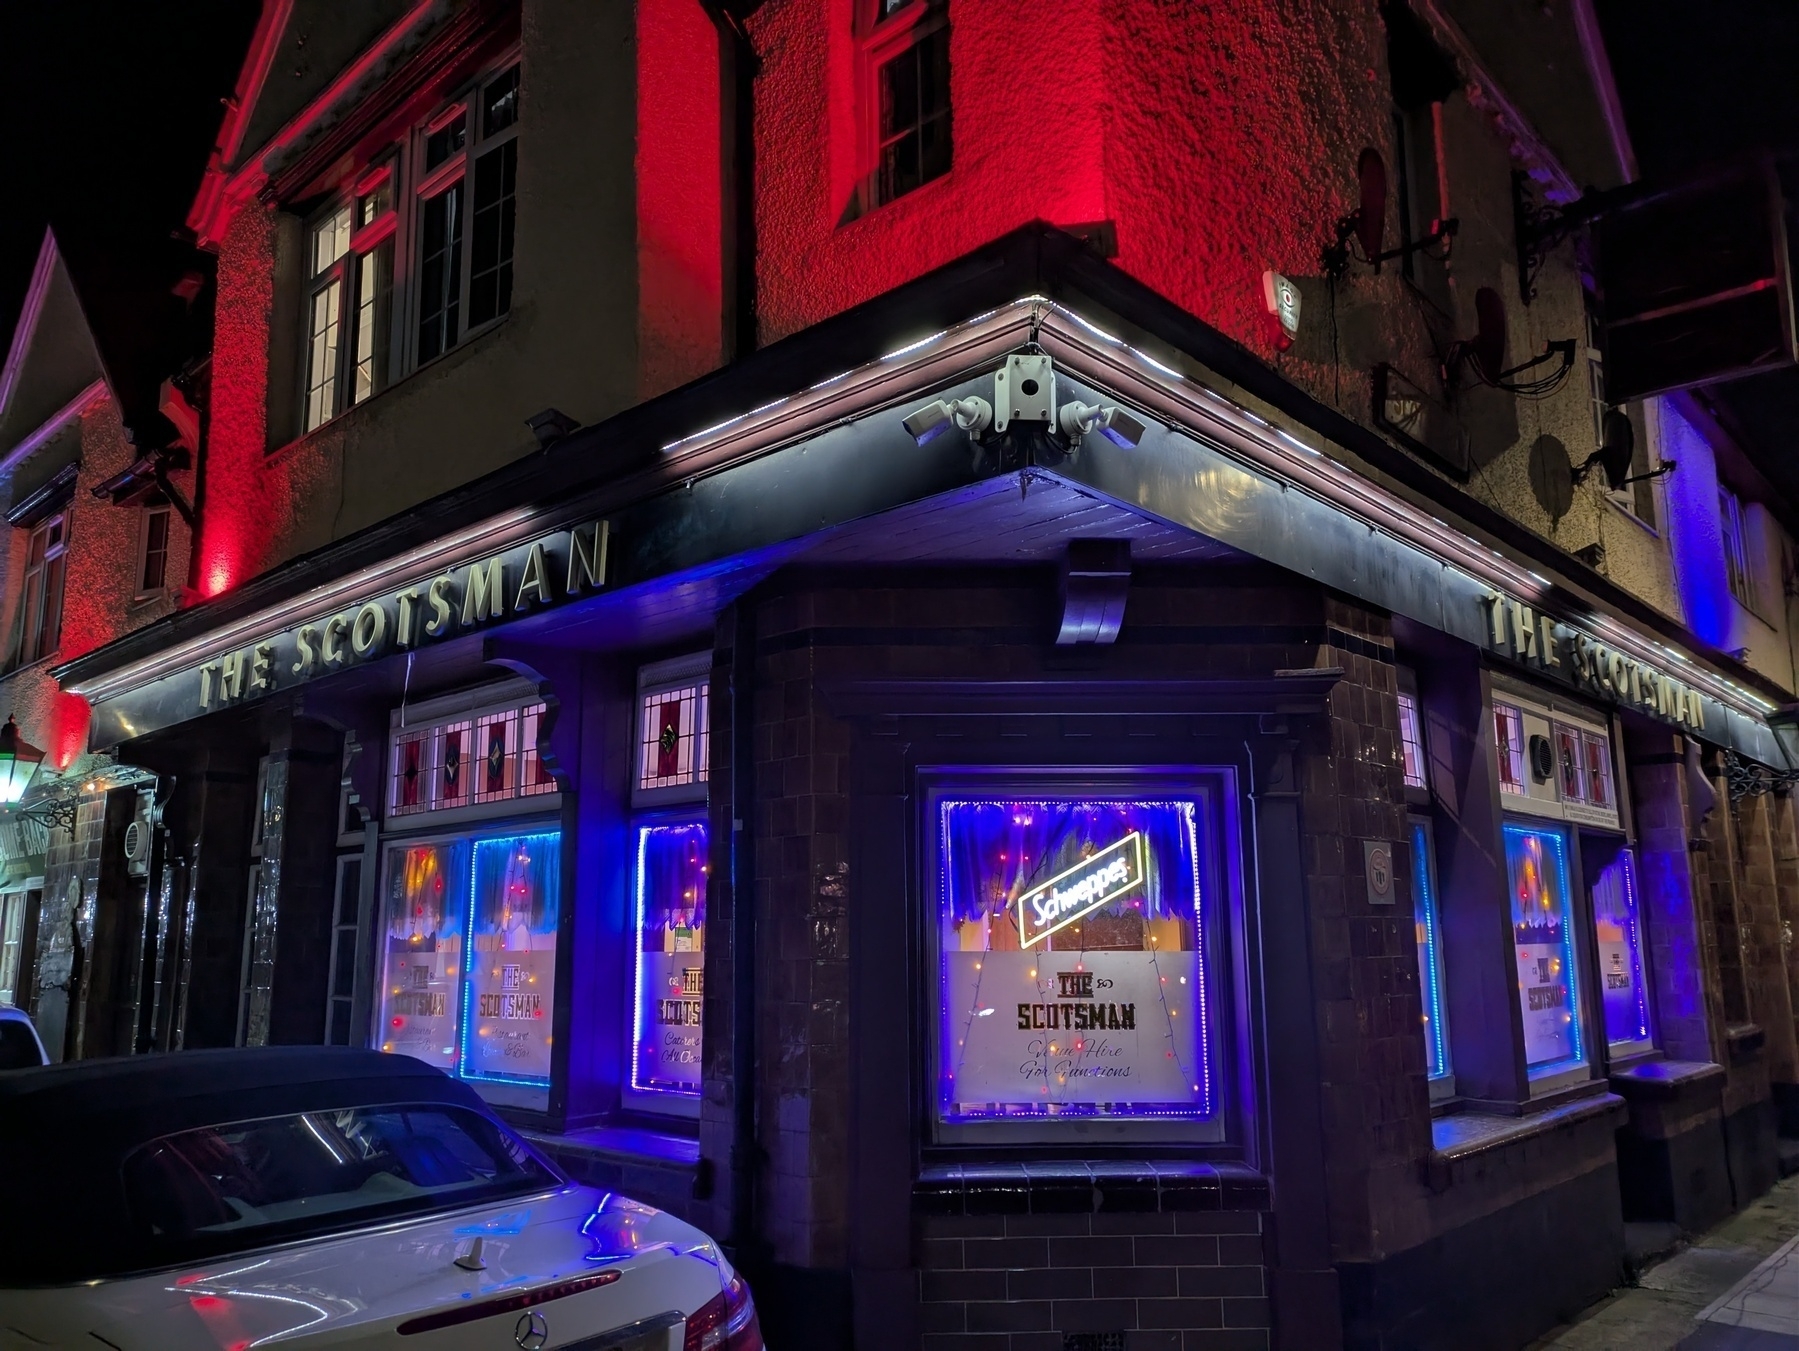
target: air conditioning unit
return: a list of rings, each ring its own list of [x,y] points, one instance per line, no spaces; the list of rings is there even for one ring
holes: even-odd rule
[[[154,795],[149,792],[139,792],[133,820],[128,824],[124,833],[123,846],[128,876],[147,877],[150,866],[154,820]]]

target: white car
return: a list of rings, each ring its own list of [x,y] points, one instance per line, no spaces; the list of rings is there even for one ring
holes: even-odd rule
[[[468,1087],[411,1058],[345,1049],[288,1047],[143,1056],[0,1072],[0,1192],[8,1210],[6,1256],[0,1260],[0,1348],[250,1351],[250,1347],[403,1347],[423,1351],[761,1351],[763,1344],[748,1287],[708,1236],[674,1217],[619,1196],[572,1183],[500,1122]]]

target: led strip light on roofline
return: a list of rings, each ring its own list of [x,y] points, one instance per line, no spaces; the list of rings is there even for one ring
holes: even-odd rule
[[[1217,449],[1359,521],[1369,529],[1421,550],[1480,582],[1536,603],[1550,592],[1551,581],[1305,443],[1293,434],[1045,296],[1031,294],[895,349],[874,360],[665,444],[661,471],[648,476],[665,482],[717,472],[747,454],[765,454],[829,427],[918,396],[920,387],[964,376],[970,367],[1012,351],[1030,333],[1073,372],[1110,386],[1122,379],[1144,408],[1181,431],[1203,437]],[[481,541],[506,542],[539,517],[521,509],[445,537],[89,682],[70,687],[72,693],[97,700],[280,628],[378,584],[430,569],[438,559]],[[1640,660],[1680,662],[1684,680],[1739,711],[1759,717],[1777,706],[1698,665],[1691,658],[1595,612],[1582,618],[1618,649]]]

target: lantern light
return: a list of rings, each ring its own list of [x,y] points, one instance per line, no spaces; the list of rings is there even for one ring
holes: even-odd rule
[[[0,807],[13,807],[21,801],[44,759],[45,752],[25,741],[19,733],[13,718],[9,716],[4,725],[0,727]]]

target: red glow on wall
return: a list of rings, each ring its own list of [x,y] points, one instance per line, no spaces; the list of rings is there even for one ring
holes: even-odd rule
[[[638,84],[637,140],[640,392],[645,398],[691,380],[720,364],[723,355],[721,250],[723,239],[719,39],[698,0],[638,0]]]
[[[86,700],[76,695],[59,692],[54,698],[48,720],[47,756],[55,770],[65,771],[71,763],[85,749],[92,710]]]

